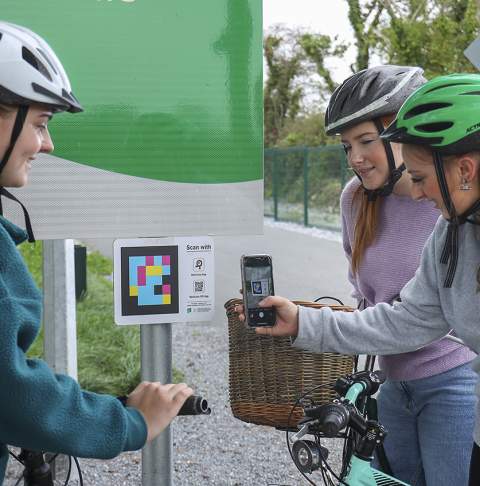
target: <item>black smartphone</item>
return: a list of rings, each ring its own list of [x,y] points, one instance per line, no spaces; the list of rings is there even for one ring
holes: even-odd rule
[[[259,307],[258,303],[266,297],[274,294],[272,263],[272,258],[268,255],[243,255],[241,258],[241,265],[242,285],[246,322],[249,327],[272,327],[275,323],[276,318],[274,308],[267,308]]]

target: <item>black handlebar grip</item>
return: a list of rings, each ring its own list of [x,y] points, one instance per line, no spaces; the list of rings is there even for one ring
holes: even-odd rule
[[[323,408],[322,412],[322,417],[320,418],[321,428],[326,437],[336,437],[342,429],[346,427],[349,421],[349,413],[346,407],[341,404],[329,404]]]
[[[188,398],[182,406],[178,414],[179,415],[201,415],[203,414],[208,415],[211,413],[211,409],[209,408],[207,400],[200,396],[193,395]]]

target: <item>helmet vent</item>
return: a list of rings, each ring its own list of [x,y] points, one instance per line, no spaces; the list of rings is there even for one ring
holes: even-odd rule
[[[480,95],[480,91],[473,91],[471,92],[467,92],[461,93],[459,94],[463,96],[474,95]]]
[[[415,116],[430,112],[435,110],[452,106],[451,103],[428,103],[420,105],[415,107],[409,111],[403,116],[405,120],[409,119]]]
[[[368,94],[372,86],[377,82],[378,74],[378,73],[374,76],[373,76],[369,79],[367,81],[364,85],[362,89],[362,95],[365,96]]]
[[[425,94],[433,92],[439,89],[444,89],[456,86],[470,86],[471,84],[472,83],[460,82],[458,83],[445,84],[443,85],[437,86],[425,92]]]
[[[437,122],[435,123],[421,124],[415,126],[416,130],[429,133],[433,133],[441,131],[446,130],[452,127],[455,124],[452,122]]]
[[[52,77],[43,63],[26,47],[22,47],[22,58],[38,71],[45,77],[50,81],[52,81]]]
[[[58,74],[56,69],[55,68],[55,67],[49,58],[44,52],[43,50],[37,47],[37,50],[47,62],[55,74]]]

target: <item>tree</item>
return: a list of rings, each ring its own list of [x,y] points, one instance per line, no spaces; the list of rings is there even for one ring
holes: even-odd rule
[[[466,48],[479,34],[480,8],[476,0],[345,0],[349,8],[349,20],[353,30],[357,52],[355,61],[350,67],[353,72],[369,67],[373,56],[380,62],[404,65],[417,65],[423,67],[428,78],[445,73],[475,70],[463,53]],[[336,86],[326,61],[331,58],[341,58],[349,46],[335,37],[283,27],[277,27],[265,37],[264,52],[268,72],[265,87],[265,140],[267,146],[315,145],[331,143],[332,139],[323,135],[323,124],[322,101],[327,101]]]
[[[388,62],[403,65],[417,65],[424,68],[427,77],[456,72],[475,72],[475,68],[462,53],[479,34],[479,27],[478,20],[479,8],[476,0],[385,0],[384,4],[387,15],[383,20],[377,47],[379,52]]]
[[[348,17],[354,33],[357,52],[355,65],[350,66],[353,72],[369,67],[370,55],[372,51],[378,43],[378,28],[380,24],[380,20],[384,9],[384,2],[377,0],[362,1],[358,0],[346,0],[349,7],[349,12]]]
[[[293,140],[308,139],[309,143],[315,138],[311,126],[318,125],[320,119],[323,125],[323,114],[312,118],[312,124],[308,120],[308,114],[318,114],[320,103],[331,95],[336,86],[324,62],[331,57],[340,57],[345,52],[347,45],[325,35],[307,32],[301,29],[291,29],[281,26],[277,26],[264,38],[264,54],[267,71],[267,77],[264,89],[264,112],[265,142],[266,146],[283,145],[291,145]],[[306,138],[301,135],[297,118],[309,134]],[[296,133],[289,136],[290,128]]]
[[[320,110],[316,112],[297,116],[295,120],[288,120],[279,135],[276,145],[280,147],[299,146],[307,146],[311,147],[323,145],[338,144],[337,137],[330,137],[325,134],[324,113]]]
[[[315,68],[317,74],[324,84],[319,86],[319,90],[328,92],[329,96],[333,92],[338,84],[332,79],[331,74],[325,64],[326,59],[330,57],[342,57],[348,47],[347,44],[338,42],[336,37],[332,38],[327,35],[308,33],[300,33],[298,41],[305,54],[305,58],[311,62]]]
[[[303,92],[302,86],[294,84],[302,71],[303,52],[299,47],[292,30],[278,26],[264,38],[264,55],[268,72],[264,90],[264,114],[265,142],[266,146],[275,145],[280,132],[288,119],[294,120],[300,109],[300,103]]]

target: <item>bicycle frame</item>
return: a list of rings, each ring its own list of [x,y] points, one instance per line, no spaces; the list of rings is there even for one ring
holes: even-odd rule
[[[398,480],[376,469],[371,466],[371,461],[358,457],[355,451],[352,455],[348,469],[349,472],[344,480],[344,482],[350,486],[410,486],[408,484]],[[363,391],[365,391],[366,387],[365,383],[356,383],[349,388],[347,393],[345,396],[345,400],[354,405]]]
[[[343,482],[350,486],[410,486],[408,484],[394,478],[372,467],[370,461],[363,460],[354,455],[353,454],[349,466],[349,472]]]

